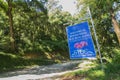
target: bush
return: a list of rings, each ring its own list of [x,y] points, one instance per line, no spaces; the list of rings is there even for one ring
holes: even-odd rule
[[[13,54],[0,52],[0,72],[2,72],[12,70],[24,68],[27,66],[38,65],[44,65],[56,63],[54,61],[50,60],[42,59],[38,58],[32,59],[26,59],[20,56],[14,55]]]

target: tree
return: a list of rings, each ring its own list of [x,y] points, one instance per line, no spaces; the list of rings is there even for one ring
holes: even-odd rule
[[[43,32],[47,31],[43,29],[47,28],[46,27],[48,20],[47,10],[45,6],[45,2],[41,2],[44,0],[40,1],[42,0],[26,0],[29,2],[21,1],[22,0],[14,2],[16,3],[16,5],[14,13],[16,14],[14,14],[14,18],[15,24],[14,22],[15,28],[15,37],[17,42],[18,50],[28,51],[29,50],[35,50],[36,46],[37,48],[36,44],[39,45],[39,42],[41,38],[41,35],[44,36],[44,33]]]
[[[119,0],[113,1],[115,0],[113,0],[106,3],[107,4],[112,6],[109,8],[111,10],[108,12],[110,12],[113,26],[118,39],[119,43],[120,46],[120,29],[119,24],[116,19],[116,14],[115,16],[116,9],[117,11],[120,6],[120,4],[118,6],[117,4],[119,3],[120,3],[120,2]],[[116,3],[116,4],[115,4],[115,3]]]
[[[46,23],[48,18],[47,11],[46,7],[45,6],[47,0],[9,0],[3,1],[5,0],[0,0],[0,10],[4,11],[4,12],[8,18],[7,23],[9,23],[9,32],[10,40],[9,40],[11,45],[10,48],[12,52],[16,51],[18,47],[19,42],[20,43],[23,43],[20,40],[22,36],[21,35],[21,34],[27,35],[23,37],[27,39],[28,39],[27,34],[28,31],[32,36],[33,37],[29,36],[30,40],[32,37],[32,43],[35,43],[36,36],[38,35],[39,30],[43,29]],[[41,29],[39,28],[37,27],[41,27]]]
[[[95,25],[99,24],[100,25],[101,23],[101,26],[105,25],[103,26],[108,25],[106,27],[108,32],[109,30],[108,26],[109,28],[109,26],[113,26],[114,28],[115,33],[118,39],[119,45],[120,43],[120,28],[118,23],[116,19],[116,12],[118,11],[120,4],[119,3],[120,1],[118,0],[88,0],[90,1],[86,0],[78,0],[78,4],[79,6],[82,5],[86,6],[90,6],[92,13],[94,21],[95,20],[96,21],[100,20],[98,21],[100,22],[95,24]],[[110,6],[105,6],[108,5]],[[99,19],[97,20],[94,19]]]
[[[0,1],[0,6],[1,4],[0,8],[5,12],[8,17],[9,23],[9,29],[10,33],[9,31],[10,36],[11,50],[11,51],[15,51],[15,43],[14,38],[13,25],[13,15],[12,14],[13,4],[12,0],[6,0],[6,2],[1,0]]]

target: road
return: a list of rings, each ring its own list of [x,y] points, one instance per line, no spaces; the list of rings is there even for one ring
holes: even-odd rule
[[[7,73],[0,74],[0,80],[54,80],[50,78],[52,77],[56,77],[62,75],[66,73],[71,72],[75,70],[77,70],[78,64],[82,63],[86,63],[84,61],[80,60],[72,60],[74,61],[70,61],[59,64],[56,64],[44,66],[37,66],[27,69],[20,70],[16,71],[7,72]]]

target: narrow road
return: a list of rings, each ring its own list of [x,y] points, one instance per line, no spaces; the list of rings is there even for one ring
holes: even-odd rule
[[[0,80],[51,80],[53,79],[49,79],[47,78],[52,77],[59,76],[72,71],[77,69],[75,68],[79,66],[77,65],[83,62],[82,60],[74,60],[76,61],[71,61],[59,64],[56,64],[44,66],[36,66],[32,68],[28,69],[24,69],[20,71],[14,71],[1,74],[0,75]]]

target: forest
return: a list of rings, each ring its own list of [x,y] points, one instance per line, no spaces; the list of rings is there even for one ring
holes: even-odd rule
[[[62,10],[62,6],[59,3],[59,1],[53,0],[0,0],[0,71],[2,72],[17,69],[24,68],[25,66],[40,65],[44,65],[61,62],[63,60],[70,60],[69,57],[69,52],[66,33],[66,27],[72,25],[80,23],[86,21],[88,21],[90,26],[92,26],[90,19],[86,17],[90,16],[87,11],[87,8],[89,5],[94,23],[95,28],[97,35],[98,41],[100,46],[100,50],[102,54],[103,63],[113,66],[110,68],[116,68],[115,72],[120,66],[120,0],[76,0],[76,4],[77,10],[76,14],[72,15],[68,12]],[[93,29],[90,27],[93,40],[95,45],[96,50],[97,52],[97,47],[96,43]],[[99,56],[98,51],[97,54],[97,61],[99,62],[100,57]]]

